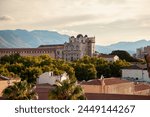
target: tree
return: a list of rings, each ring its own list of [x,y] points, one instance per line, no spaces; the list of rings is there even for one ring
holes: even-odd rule
[[[9,55],[6,55],[0,58],[0,64],[10,63],[11,64],[16,63],[21,57],[17,52],[16,54],[12,54],[8,56]]]
[[[21,70],[24,70],[24,65],[21,63],[13,63],[15,64],[8,65],[7,68],[9,72],[13,72],[14,74],[18,74],[20,77]]]
[[[121,50],[114,50],[116,51],[112,51],[111,55],[117,55],[121,60],[125,60],[129,62],[139,62],[139,60],[135,58],[132,57],[127,51]]]
[[[105,77],[110,77],[111,76],[111,72],[110,65],[107,63],[103,64],[100,64],[96,65],[97,75],[98,79],[99,78],[103,75]]]
[[[72,81],[68,79],[61,82],[59,81],[57,81],[55,88],[50,91],[49,94],[49,99],[52,100],[83,100],[87,99],[85,97],[82,89],[81,86],[77,85],[75,81]]]
[[[92,79],[96,78],[97,76],[97,72],[95,66],[93,64],[89,64],[80,63],[76,64],[75,69],[75,75],[79,81],[86,80],[86,81]]]
[[[42,72],[41,68],[37,67],[31,67],[27,68],[23,71],[21,71],[21,75],[20,75],[22,79],[23,80],[27,80],[28,83],[32,83],[35,84],[36,82],[36,80],[39,76],[40,74],[41,76]]]
[[[126,60],[118,60],[118,61],[111,63],[110,64],[111,72],[111,76],[118,77],[122,76],[121,75],[121,69],[127,67],[131,66],[130,65],[130,63],[125,61]]]
[[[22,82],[17,82],[13,84],[15,85],[9,86],[5,89],[3,91],[3,96],[5,99],[16,100],[28,100],[37,99],[37,94],[35,92],[33,85],[32,85],[28,83],[26,82],[28,81],[20,81]]]
[[[61,64],[61,65],[57,67],[58,69],[64,71],[68,74],[70,78],[75,79],[75,72],[73,67],[68,63],[63,63],[65,64]]]

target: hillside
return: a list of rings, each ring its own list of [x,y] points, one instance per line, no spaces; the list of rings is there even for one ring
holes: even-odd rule
[[[1,30],[0,33],[0,48],[14,48],[27,47],[25,48],[32,47],[38,47],[39,45],[50,44],[62,44],[66,41],[68,41],[69,36],[60,34],[56,32],[52,31],[42,30],[35,30],[31,31],[16,29],[18,30]]]
[[[120,42],[106,46],[97,45],[96,48],[96,50],[102,53],[110,53],[114,50],[123,50],[127,51],[131,54],[135,53],[137,48],[145,47],[146,46],[150,45],[150,41],[144,40],[145,39],[133,42]]]

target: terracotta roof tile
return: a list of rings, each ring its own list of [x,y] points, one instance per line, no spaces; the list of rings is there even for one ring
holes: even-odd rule
[[[150,85],[146,84],[145,84],[139,83],[141,84],[136,84],[135,87],[135,91],[139,91],[143,90],[150,89]]]
[[[135,95],[131,95],[117,94],[105,94],[91,93],[87,93],[85,94],[87,98],[87,100],[150,100],[150,96]]]
[[[35,86],[53,86],[48,83],[45,83],[43,84],[38,84]]]
[[[105,85],[110,85],[124,83],[132,83],[127,80],[122,79],[118,78],[111,77],[113,78],[107,78],[103,79],[105,80]]]
[[[48,99],[48,95],[50,90],[52,87],[51,85],[46,83],[47,84],[40,84],[36,85],[36,91],[38,95],[40,101],[41,100],[47,100]]]
[[[105,84],[106,85],[110,85],[122,83],[133,83],[126,80],[118,78],[113,77],[111,78],[105,78],[103,79]],[[79,83],[82,85],[101,85],[101,79],[92,79],[94,80],[90,80],[86,82],[87,81],[83,81]]]
[[[81,86],[82,84],[85,85],[101,85],[101,80],[99,79],[92,79],[94,80],[84,81],[80,82]]]

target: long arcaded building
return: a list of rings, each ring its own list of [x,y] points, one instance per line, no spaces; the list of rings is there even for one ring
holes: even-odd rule
[[[57,49],[62,48],[63,48],[63,44],[62,46],[58,46],[58,48],[55,44],[55,48],[53,47],[45,47],[31,48],[0,48],[0,57],[4,56],[5,55],[9,55],[13,54],[18,53],[22,56],[39,56],[44,54],[48,54],[49,55],[53,58],[57,58],[56,53]]]
[[[74,36],[70,36],[68,44],[66,41],[64,44],[48,45],[41,45],[37,48],[0,48],[0,57],[4,56],[5,55],[9,55],[13,54],[18,53],[22,56],[39,56],[43,54],[47,54],[54,58],[59,59],[57,58],[63,59],[69,61],[76,60],[81,58],[86,55],[91,56],[93,56],[95,52],[95,37],[89,37],[86,35],[84,36],[80,34],[75,38]]]

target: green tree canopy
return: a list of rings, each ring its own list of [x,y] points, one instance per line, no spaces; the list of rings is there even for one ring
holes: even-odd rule
[[[95,66],[93,64],[89,64],[79,63],[77,65],[76,63],[75,70],[75,74],[77,78],[79,81],[86,80],[86,81],[92,79],[93,79],[97,77],[97,72]]]
[[[20,81],[22,82],[17,82],[13,84],[15,85],[9,86],[5,89],[3,91],[3,96],[5,99],[16,100],[28,100],[37,99],[37,93],[36,95],[34,88],[32,87],[34,86],[28,83],[26,82],[28,81]]]
[[[138,59],[132,57],[127,51],[121,50],[114,50],[116,51],[112,51],[111,55],[117,55],[121,60],[125,60],[129,62],[139,62]]]

